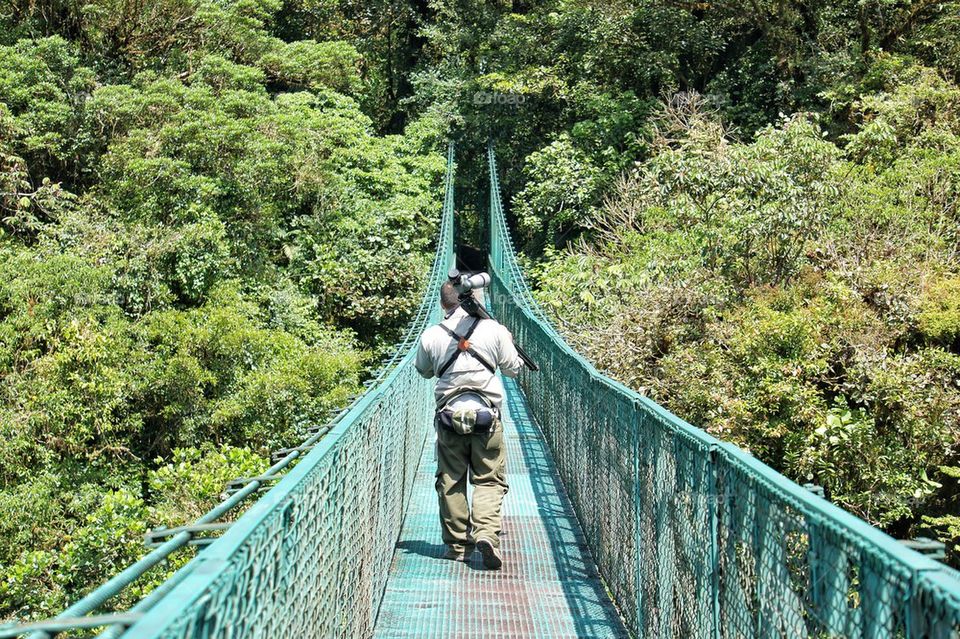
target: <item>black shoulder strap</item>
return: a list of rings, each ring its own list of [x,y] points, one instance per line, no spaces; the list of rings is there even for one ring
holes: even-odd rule
[[[463,352],[467,352],[476,359],[494,375],[496,369],[469,344],[469,339],[480,322],[480,318],[475,318],[473,323],[465,334],[461,336],[442,323],[438,325],[453,338],[457,343],[457,348],[451,356],[444,364],[437,373],[438,378],[442,376],[453,364]]]

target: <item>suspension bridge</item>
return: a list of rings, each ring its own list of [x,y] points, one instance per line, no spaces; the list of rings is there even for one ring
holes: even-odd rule
[[[960,639],[960,574],[914,551],[779,474],[736,447],[716,439],[597,371],[556,333],[531,296],[517,262],[504,215],[493,148],[488,149],[490,181],[490,309],[542,367],[508,382],[505,421],[510,489],[504,502],[503,570],[483,571],[476,557],[470,563],[443,561],[433,482],[432,383],[417,376],[412,363],[420,331],[439,319],[438,290],[454,260],[454,149],[450,145],[445,194],[435,259],[419,310],[393,354],[371,378],[366,391],[298,446],[275,453],[274,465],[261,476],[231,481],[223,501],[193,524],[148,534],[153,551],[50,621],[0,628],[0,637],[84,636],[146,638],[441,637],[865,638]],[[103,612],[113,598],[190,544],[202,547],[195,557],[126,612]],[[240,504],[254,503],[233,522],[223,521]]]

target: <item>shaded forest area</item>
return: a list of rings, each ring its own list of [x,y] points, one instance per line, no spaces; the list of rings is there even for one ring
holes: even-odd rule
[[[423,281],[440,205],[445,139],[458,139],[461,230],[481,243],[487,180],[481,152],[488,136],[497,141],[505,198],[540,298],[566,336],[603,369],[702,428],[741,445],[794,480],[822,485],[830,499],[900,537],[934,535],[960,550],[960,87],[960,3],[898,0],[621,1],[337,0],[1,0],[0,5],[0,570],[0,618],[48,617],[144,553],[141,536],[149,527],[184,524],[215,502],[226,480],[265,469],[269,449],[290,444],[348,396],[406,323]],[[120,609],[164,578],[160,572],[112,603]]]

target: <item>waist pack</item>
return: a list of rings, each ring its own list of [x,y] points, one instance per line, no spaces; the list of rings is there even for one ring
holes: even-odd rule
[[[486,408],[474,409],[463,409],[453,410],[444,408],[437,412],[436,422],[440,427],[448,431],[463,435],[492,432],[497,420],[496,410]]]
[[[451,397],[446,403],[436,414],[436,425],[445,430],[462,435],[467,435],[477,433],[481,434],[491,432],[495,427],[498,421],[499,413],[487,399],[481,394],[469,390]],[[466,393],[475,393],[488,403],[488,407],[460,409],[447,408],[457,397]]]

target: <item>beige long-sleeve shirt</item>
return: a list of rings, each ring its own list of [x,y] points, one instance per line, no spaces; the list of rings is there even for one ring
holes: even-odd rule
[[[437,381],[435,392],[436,405],[441,408],[452,396],[465,391],[476,391],[484,396],[500,410],[504,397],[504,388],[500,379],[469,353],[462,353]],[[508,329],[491,318],[480,321],[469,340],[472,347],[492,365],[498,368],[506,377],[516,377],[523,365]],[[415,364],[420,375],[428,379],[434,377],[457,349],[457,342],[439,326],[432,326],[425,331],[421,337]],[[460,335],[465,335],[475,319],[459,307],[441,323]]]

